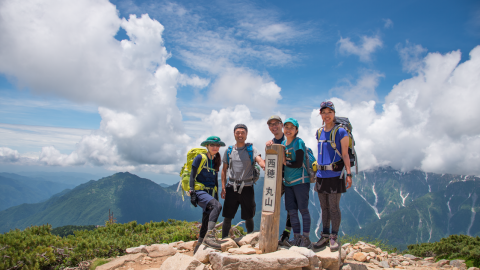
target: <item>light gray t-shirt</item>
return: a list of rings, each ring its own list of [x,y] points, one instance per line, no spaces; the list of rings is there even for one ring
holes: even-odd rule
[[[242,181],[249,180],[253,179],[253,169],[251,160],[248,153],[247,148],[248,142],[244,147],[238,148],[233,147],[232,152],[230,156],[230,162],[229,167],[227,173],[227,177],[232,180]],[[252,145],[253,155],[253,159],[260,155],[257,149]],[[227,164],[228,148],[227,148],[223,156],[222,160],[224,164]]]

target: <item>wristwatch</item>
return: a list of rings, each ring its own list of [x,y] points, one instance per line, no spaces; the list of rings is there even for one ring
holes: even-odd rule
[[[347,178],[348,176],[352,177],[352,174],[346,174]]]

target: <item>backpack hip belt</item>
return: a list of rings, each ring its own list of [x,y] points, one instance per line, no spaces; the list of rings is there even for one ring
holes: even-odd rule
[[[249,186],[253,186],[253,182],[254,183],[252,179],[248,180],[238,180],[230,179],[230,177],[228,183],[233,186],[234,192],[237,192],[237,186],[238,188],[238,193],[241,194],[244,186],[246,185]]]
[[[214,187],[204,187],[203,191],[205,191],[210,194],[210,190],[212,190],[212,192],[211,196],[214,197],[215,197],[215,195],[218,191],[216,186]]]

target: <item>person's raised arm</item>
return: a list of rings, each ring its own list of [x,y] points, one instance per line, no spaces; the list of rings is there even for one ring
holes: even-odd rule
[[[348,175],[351,175],[350,158],[348,153],[349,141],[349,136],[347,135],[340,140],[342,151],[342,158],[343,160],[345,165],[345,169]],[[349,189],[352,185],[352,177],[350,176],[346,176],[346,188]]]
[[[264,171],[265,169],[265,162],[261,157],[259,154],[258,156],[256,156],[255,160]]]
[[[224,199],[225,199],[226,189],[226,184],[227,176],[226,178],[228,168],[228,164],[227,163],[223,163],[222,174],[221,172],[222,189],[221,198]]]
[[[286,161],[286,166],[292,168],[301,168],[303,164],[304,151],[301,149],[299,149],[295,151],[296,160],[294,162]]]

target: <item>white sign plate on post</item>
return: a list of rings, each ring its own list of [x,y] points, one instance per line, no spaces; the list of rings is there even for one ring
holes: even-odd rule
[[[266,155],[265,173],[262,206],[262,211],[270,212],[274,212],[275,206],[276,179],[277,177],[277,162],[278,160],[277,155]]]

